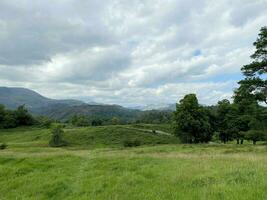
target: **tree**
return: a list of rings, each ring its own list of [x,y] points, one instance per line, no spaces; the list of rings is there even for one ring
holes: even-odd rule
[[[207,142],[211,140],[212,136],[211,127],[209,121],[208,112],[203,107],[199,105],[197,98],[195,94],[187,94],[181,101],[180,99],[180,104],[177,104],[177,106],[174,118],[175,118],[175,131],[176,135],[180,138],[182,142],[187,143],[194,143]]]
[[[0,128],[3,128],[3,125],[5,117],[6,112],[5,111],[5,107],[4,106],[0,104]]]
[[[92,126],[101,126],[103,123],[104,122],[100,119],[93,119],[91,123]]]
[[[74,115],[70,120],[70,123],[71,121],[72,125],[79,126],[87,126],[91,125],[91,121],[90,121],[89,117],[82,115]]]
[[[243,98],[244,95],[248,97],[249,95],[253,96],[256,100],[267,103],[267,83],[266,76],[264,79],[264,74],[266,75],[267,71],[267,28],[266,26],[262,28],[261,29],[259,35],[256,41],[253,45],[255,46],[256,50],[252,56],[251,54],[251,58],[253,59],[252,63],[249,64],[242,67],[242,71],[245,76],[244,80],[239,81],[240,87],[236,91],[235,93],[236,99],[241,98]]]
[[[50,128],[53,122],[55,122],[55,121],[47,117],[43,116],[39,116],[35,118],[36,123],[38,126],[46,128]]]
[[[115,117],[114,116],[111,120],[112,124],[114,125],[118,125],[120,122],[119,118]]]
[[[218,102],[217,107],[217,129],[219,133],[219,136],[222,142],[225,143],[233,139],[233,133],[237,131],[237,129],[236,131],[232,125],[233,125],[234,113],[234,109],[229,100],[225,99],[223,100]]]
[[[266,132],[264,130],[264,123],[260,118],[254,117],[249,123],[249,129],[246,133],[245,131],[245,136],[247,140],[251,140],[255,146],[257,141],[266,140],[267,138]]]
[[[15,117],[14,112],[9,110],[6,110],[5,113],[2,126],[4,127],[2,128],[14,128],[18,126],[17,121]]]
[[[267,137],[265,133],[263,132],[265,131],[257,130],[251,130],[245,133],[246,137],[247,140],[251,140],[252,141],[255,146],[256,144],[256,142],[259,141],[266,140]]]
[[[56,125],[56,126],[52,128],[51,133],[52,133],[51,138],[49,142],[49,145],[52,147],[58,147],[65,146],[66,144],[66,143],[62,138],[62,136],[64,132],[61,126],[60,125]]]
[[[32,125],[34,124],[34,120],[32,116],[25,107],[26,106],[22,105],[18,107],[17,110],[14,111],[14,115],[17,122],[17,124],[18,126],[23,125]]]

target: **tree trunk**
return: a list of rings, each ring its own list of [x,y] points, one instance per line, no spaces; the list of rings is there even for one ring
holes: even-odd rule
[[[256,145],[256,141],[253,140],[253,145]]]
[[[243,144],[243,139],[241,139],[241,144]]]
[[[237,144],[239,144],[239,139],[237,139]]]

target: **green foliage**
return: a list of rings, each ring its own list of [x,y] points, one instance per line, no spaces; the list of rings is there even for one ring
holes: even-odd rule
[[[62,137],[63,137],[64,132],[61,126],[60,125],[56,125],[58,126],[53,127],[51,131],[51,138],[49,142],[49,145],[52,147],[59,147],[66,146],[66,142],[64,141]]]
[[[71,124],[75,126],[89,126],[91,125],[91,121],[90,120],[87,116],[81,115],[74,115],[70,120]]]
[[[237,114],[236,106],[235,108],[228,100],[224,99],[224,100],[218,102],[217,107],[217,131],[219,132],[219,136],[222,142],[223,141],[225,143],[233,139],[233,135],[238,132],[237,128],[235,125]]]
[[[132,139],[134,140],[125,140],[123,143],[124,147],[136,147],[141,145],[141,144],[140,140],[136,139]]]
[[[3,150],[7,148],[7,144],[5,143],[0,143],[0,150]]]
[[[100,119],[93,119],[91,123],[92,126],[101,126],[103,123],[104,122]]]
[[[138,199],[153,200],[172,200],[176,199],[189,200],[197,199],[204,200],[243,200],[264,199],[267,194],[266,188],[267,182],[267,160],[266,147],[262,145],[254,146],[250,144],[238,145],[213,145],[205,144],[191,145],[185,144],[149,146],[144,146],[137,148],[128,148],[82,149],[77,148],[67,149],[63,148],[59,149],[48,148],[42,143],[34,143],[28,139],[30,134],[32,138],[47,134],[47,129],[34,129],[30,127],[8,130],[4,130],[7,140],[13,141],[6,152],[0,153],[0,189],[1,199],[78,199],[93,199],[98,200],[107,199],[111,200],[120,199],[134,200]],[[91,129],[95,132],[103,127],[91,127],[87,128],[76,128],[87,130]],[[26,135],[28,142],[24,139]]]
[[[25,107],[23,104],[22,106],[20,106],[14,111],[14,115],[17,122],[18,127],[19,126],[28,125],[32,125],[34,124],[34,120],[32,116]]]
[[[35,118],[36,123],[39,127],[46,128],[50,128],[55,121],[56,120],[53,120],[47,117],[43,116],[40,116]]]
[[[247,140],[251,140],[253,143],[255,145],[257,141],[263,141],[267,139],[267,135],[266,132],[265,132],[262,130],[250,130],[245,133],[245,137]]]
[[[117,125],[120,124],[120,121],[118,117],[113,117],[111,120],[111,121],[113,125]]]
[[[137,118],[136,122],[139,123],[154,124],[171,123],[171,122],[173,115],[171,111],[167,111],[153,110],[148,110],[150,111],[146,111],[140,112],[140,113]]]
[[[267,104],[267,81],[265,76],[263,76],[267,74],[267,49],[266,51],[267,45],[267,27],[262,27],[260,31],[259,36],[256,41],[253,45],[255,46],[256,50],[252,56],[253,62],[249,64],[242,67],[242,71],[245,76],[245,78],[239,82],[240,86],[238,90],[236,90],[235,95],[235,99],[242,99],[249,96],[253,97],[256,100],[264,102]]]
[[[172,135],[163,134],[157,133],[159,134],[153,134],[150,129],[145,129],[147,128],[141,129],[136,128],[126,125],[118,125],[114,126],[110,125],[108,126],[88,127],[84,128],[74,129],[65,129],[64,137],[68,142],[68,146],[72,146],[88,148],[99,147],[123,147],[125,141],[132,141],[137,140],[141,142],[141,145],[146,145],[167,144],[175,144],[180,143],[179,139]]]
[[[0,128],[12,128],[20,126],[24,126],[33,125],[34,123],[35,122],[33,117],[32,116],[25,107],[26,106],[20,106],[15,110],[14,111],[5,109],[6,108],[2,105],[0,105]]]
[[[2,122],[2,127],[5,128],[13,128],[18,126],[17,120],[16,120],[14,112],[9,110],[6,110],[5,114],[4,119]]]
[[[195,94],[187,94],[180,102],[180,104],[177,104],[177,109],[175,113],[175,131],[178,136],[181,140],[182,142],[187,143],[195,143],[206,142],[210,141],[212,137],[211,126],[209,120],[208,111],[203,107],[198,104],[198,102],[197,98]]]

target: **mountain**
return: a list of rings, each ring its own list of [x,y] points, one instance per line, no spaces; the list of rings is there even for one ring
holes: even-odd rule
[[[132,109],[136,109],[144,111],[154,110],[167,111],[175,111],[176,109],[176,104],[148,104],[150,105],[140,106],[131,107]]]
[[[149,122],[155,118],[165,118],[170,115],[170,111],[172,110],[170,105],[155,106],[146,107],[145,110],[154,110],[150,112],[148,111],[141,111],[141,109],[126,108],[118,105],[110,105],[95,103],[96,102],[86,103],[81,101],[69,99],[65,100],[59,100],[47,98],[32,90],[24,88],[4,87],[0,87],[0,104],[4,105],[10,109],[15,109],[21,105],[25,105],[26,107],[32,114],[37,115],[47,116],[51,118],[64,121],[70,119],[74,115],[83,115],[95,118],[107,119],[108,120],[114,117],[118,117],[122,121],[126,122],[141,119],[143,120],[144,118]]]
[[[69,99],[70,100],[58,100],[47,98],[32,90],[24,88],[0,87],[0,104],[4,105],[10,109],[15,109],[21,105],[25,105],[28,110],[33,114],[38,115],[42,115],[50,117],[59,120],[65,120],[69,119],[72,115],[84,115],[93,117],[110,118],[114,116],[128,120],[134,119],[139,111],[122,107],[117,105],[108,105],[95,103],[85,103],[81,101]]]
[[[0,87],[0,104],[2,104],[6,106],[6,107],[10,109],[14,109],[21,105],[25,105],[30,111],[34,112],[38,110],[39,110],[39,108],[45,107],[53,105],[70,105],[68,106],[80,105],[85,104],[81,101],[69,99],[67,100],[59,100],[51,99],[47,98],[32,90],[24,88],[6,87]]]

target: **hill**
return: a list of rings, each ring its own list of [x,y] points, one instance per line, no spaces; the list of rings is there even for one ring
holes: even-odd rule
[[[45,107],[53,105],[60,105],[60,104],[69,106],[80,105],[85,104],[81,101],[69,99],[65,100],[58,100],[47,98],[32,90],[24,88],[8,87],[0,87],[0,104],[2,104],[6,106],[6,107],[10,109],[14,109],[21,105],[25,105],[28,109],[34,112],[39,110],[39,108]]]
[[[36,115],[42,115],[50,117],[59,120],[65,120],[76,114],[89,116],[109,118],[114,116],[122,118],[129,120],[134,118],[138,112],[137,110],[129,109],[116,105],[109,105],[97,104],[93,105],[87,104],[81,101],[69,99],[65,100],[57,100],[48,98],[43,96],[36,92],[29,89],[23,88],[18,88],[0,87],[0,104],[4,105],[10,109],[14,109],[21,105],[25,105],[28,110],[32,113]]]
[[[71,116],[76,115],[82,115],[95,118],[110,119],[113,117],[117,117],[123,120],[124,121],[129,121],[135,119],[140,111],[136,110],[128,109],[121,106],[115,105],[93,105],[85,104],[74,106],[54,104],[48,107],[41,108],[38,112],[38,114],[48,116],[48,117],[60,120],[66,120],[70,118]]]
[[[14,109],[21,105],[25,105],[26,107],[32,114],[46,116],[54,119],[63,121],[70,119],[74,115],[83,115],[94,118],[108,119],[109,120],[113,117],[119,117],[121,122],[126,122],[139,120],[144,121],[147,123],[165,123],[170,117],[172,109],[160,110],[142,111],[137,109],[133,109],[127,108],[117,105],[113,105],[99,104],[95,103],[91,104],[82,102],[83,101],[69,99],[65,100],[61,100],[51,99],[43,96],[36,92],[29,89],[24,88],[0,87],[0,104],[4,105],[10,109]]]
[[[107,199],[113,200],[122,199],[133,200],[140,199],[157,200],[167,199],[174,200],[178,199],[189,200],[197,199],[204,200],[232,199],[237,200],[266,199],[267,193],[266,189],[267,181],[267,157],[265,145],[201,144],[176,144],[154,145],[169,142],[174,143],[177,138],[163,135],[157,135],[129,129],[124,126],[100,127],[65,129],[64,137],[71,145],[63,148],[55,148],[47,147],[51,132],[47,129],[24,128],[0,130],[0,142],[6,142],[8,147],[0,152],[0,189],[1,199],[94,199],[98,200]],[[130,139],[140,138],[146,145],[135,148],[123,148],[123,142],[125,138]]]
[[[87,127],[83,128],[65,128],[64,138],[67,142],[69,147],[89,148],[104,147],[123,147],[125,141],[127,140],[131,141],[136,140],[140,141],[140,145],[172,144],[176,144],[180,142],[176,137],[168,133],[161,133],[160,129],[161,127],[151,125],[147,127],[138,128],[130,126],[122,125],[118,125],[114,126]],[[2,129],[0,136],[0,142],[4,142],[9,144],[9,146],[14,147],[22,146],[27,143],[28,143],[34,146],[48,146],[48,144],[51,134],[49,129],[32,128],[26,127],[22,128],[8,129]],[[153,134],[150,128],[151,126],[156,130],[159,132]]]

